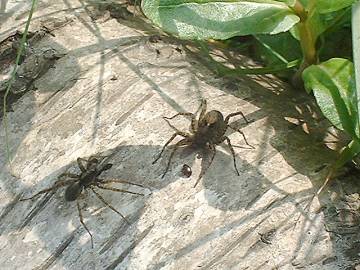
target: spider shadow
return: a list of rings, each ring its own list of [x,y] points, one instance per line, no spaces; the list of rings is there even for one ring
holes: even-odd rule
[[[324,230],[315,226],[319,217],[312,218],[312,213],[307,212],[305,208],[316,191],[322,184],[326,174],[325,168],[336,160],[336,153],[325,146],[325,142],[334,149],[340,150],[347,138],[333,130],[330,124],[322,115],[313,98],[302,92],[296,92],[285,83],[271,76],[241,76],[237,78],[205,79],[203,72],[213,72],[216,78],[216,72],[211,66],[207,65],[207,70],[194,70],[196,78],[212,87],[222,90],[225,95],[230,95],[241,100],[240,105],[245,106],[249,103],[259,109],[245,115],[256,127],[256,123],[263,123],[264,127],[253,132],[253,136],[260,143],[255,147],[258,149],[257,156],[251,166],[262,167],[280,154],[287,164],[293,168],[295,175],[289,175],[290,179],[297,175],[304,175],[311,181],[312,186],[286,199],[293,204],[299,205],[299,201],[303,202],[298,206],[297,221],[300,217],[307,222],[301,222],[300,229],[300,235],[307,235],[313,230],[312,241],[321,243],[320,239],[324,238]],[[313,252],[316,245],[308,247],[303,239],[299,238],[297,244],[289,258],[276,266],[280,267],[292,263],[305,266],[314,261],[318,260]],[[281,178],[276,181],[269,181],[264,177],[265,192],[273,190],[285,196],[289,195],[277,185],[287,178]],[[328,195],[319,196],[320,209],[333,208],[331,201]],[[342,253],[349,246],[343,241],[331,241],[334,248]],[[232,123],[245,131],[249,129],[238,120]],[[334,223],[334,219],[325,213],[326,226]],[[239,66],[243,66],[246,60],[240,58],[234,60]],[[206,56],[198,57],[194,56],[201,62],[206,65]],[[348,186],[348,181],[344,181],[343,187]],[[271,168],[275,171],[282,172],[275,167]],[[271,147],[275,151],[266,151]],[[358,243],[352,241],[355,248]],[[190,57],[195,55],[189,52]],[[355,234],[360,234],[359,229]],[[346,239],[346,235],[341,238]]]
[[[37,259],[33,260],[32,265],[40,267],[48,267],[64,254],[70,254],[88,247],[90,256],[85,256],[79,260],[79,267],[96,260],[92,258],[93,252],[101,250],[101,254],[108,252],[110,247],[122,240],[123,236],[132,238],[136,236],[136,224],[143,210],[147,196],[151,193],[150,189],[135,187],[125,184],[119,186],[127,190],[140,193],[144,192],[144,196],[135,195],[98,189],[95,190],[113,207],[119,209],[120,213],[127,216],[128,223],[120,216],[105,205],[90,191],[82,193],[78,200],[82,206],[82,213],[86,225],[93,233],[95,249],[91,250],[90,240],[89,236],[80,223],[77,209],[76,202],[66,202],[64,198],[64,191],[66,187],[40,195],[32,200],[20,202],[19,198],[26,197],[36,192],[22,186],[23,192],[18,196],[3,211],[6,215],[1,215],[1,235],[8,237],[5,247],[14,248],[21,245],[23,252],[39,241],[45,256],[50,253],[47,259],[41,261]],[[80,172],[77,162],[75,161],[53,172],[34,185],[37,191],[50,187],[56,182],[57,177],[65,171],[69,171],[76,174]],[[104,172],[101,178],[120,179],[125,180],[117,166],[123,160],[116,157],[116,152],[121,150],[117,148],[109,152],[96,154],[103,157],[115,151],[114,159],[108,161],[114,165],[109,171]],[[132,175],[131,179],[137,178],[135,182],[139,184],[148,185],[148,177],[136,177]],[[128,151],[138,152],[138,148],[142,149],[140,153],[145,150],[140,147],[128,147]],[[23,253],[23,262],[29,264],[30,257]],[[113,237],[114,231],[120,231],[118,238]],[[9,263],[5,260],[2,265]]]
[[[202,262],[200,269],[209,269],[215,264],[222,260],[223,256],[239,243],[246,241],[249,236],[255,231],[262,231],[269,226],[268,221],[271,213],[275,212],[284,205],[293,205],[294,209],[285,219],[278,222],[276,229],[281,230],[285,230],[288,225],[287,221],[292,219],[299,214],[304,214],[302,206],[297,202],[307,200],[310,192],[306,189],[296,194],[292,194],[281,188],[282,182],[291,181],[295,174],[284,177],[275,183],[266,178],[259,169],[238,156],[236,156],[236,162],[241,176],[238,176],[233,166],[233,160],[231,154],[220,150],[223,148],[227,150],[227,145],[222,144],[217,147],[217,152],[212,164],[207,170],[195,189],[194,193],[200,192],[199,189],[203,190],[203,193],[209,206],[219,209],[226,213],[232,212],[236,214],[243,211],[245,214],[234,220],[224,221],[220,226],[206,234],[203,234],[194,241],[190,242],[184,242],[180,249],[168,256],[162,256],[160,260],[151,264],[149,269],[160,269],[168,264],[168,260],[182,261],[194,252],[219,238],[225,238],[228,234],[254,223],[256,224],[240,234],[238,238],[229,240],[228,249],[221,250],[220,255]],[[171,167],[165,179],[171,178],[175,175],[180,175],[181,166],[185,163],[196,167],[196,155],[201,155],[201,159],[200,170],[196,170],[197,174],[193,174],[192,177],[183,182],[188,187],[192,187],[201,171],[208,167],[211,156],[211,151],[188,147],[180,149],[177,158],[175,156]],[[172,149],[168,149],[165,153],[160,167],[164,168],[167,163],[167,158]],[[234,264],[250,256],[252,246],[245,254],[245,255],[233,261]],[[191,210],[184,209],[182,216]],[[244,151],[255,151],[251,149],[244,149]],[[274,198],[274,192],[279,194]]]
[[[89,254],[79,257],[75,263],[78,267],[92,263],[99,266],[99,262],[109,266],[108,255],[114,253],[118,255],[117,259],[112,260],[111,265],[118,264],[124,265],[127,261],[123,261],[140,242],[138,238],[144,239],[154,225],[150,222],[141,225],[142,229],[140,231],[137,224],[146,209],[145,205],[150,195],[149,190],[130,186],[125,186],[133,191],[140,192],[145,191],[145,196],[135,196],[130,194],[99,190],[100,194],[114,207],[126,216],[132,224],[127,224],[124,220],[101,202],[90,192],[80,199],[83,209],[83,214],[87,227],[92,231],[94,240],[94,250],[91,250],[90,237],[80,224],[75,202],[65,202],[64,197],[64,189],[60,189],[55,192],[50,192],[31,201],[15,202],[11,209],[2,219],[2,224],[7,224],[2,228],[2,235],[9,237],[6,248],[13,248],[22,245],[22,250],[26,252],[26,246],[30,246],[39,241],[47,254],[47,259],[43,260],[44,254],[32,260],[32,265],[44,267],[56,263],[63,256],[67,256],[87,248],[90,250]],[[178,179],[177,163],[190,161],[193,152],[191,148],[180,152],[175,161],[174,167],[163,180],[160,176],[161,164],[151,165],[154,154],[160,151],[160,146],[134,145],[127,146],[123,145],[97,155],[103,156],[112,153],[115,153],[108,162],[113,164],[112,168],[101,175],[103,179],[114,178],[138,183],[155,191],[164,189]],[[198,184],[219,193],[219,188],[224,186],[213,175],[227,163],[232,164],[232,158],[220,151],[213,164],[213,168],[204,175],[204,179]],[[51,186],[59,175],[65,171],[79,173],[77,162],[73,162],[56,170],[44,178],[35,185],[35,190],[23,189],[22,196],[32,194],[41,189]],[[213,206],[224,210],[234,211],[245,206],[245,201],[234,202],[233,199],[239,195],[237,192],[232,192],[227,199],[223,198],[219,201],[209,201]],[[193,187],[194,182],[190,181],[187,186],[191,191],[197,192]],[[123,242],[130,243],[130,248],[124,248]],[[67,261],[62,267],[69,268],[74,267],[75,264],[66,266]],[[23,254],[24,263],[30,258]],[[207,161],[205,152],[202,164]],[[228,193],[230,189],[224,189],[222,193]],[[149,162],[138,162],[143,159]],[[260,175],[259,171],[252,174]],[[219,160],[221,164],[215,166]],[[231,173],[236,174],[232,168]],[[94,252],[99,254],[95,257]],[[112,254],[111,258],[117,257]],[[247,189],[246,185],[241,187]],[[229,201],[233,201],[230,206]],[[16,234],[11,233],[16,230]]]
[[[172,159],[168,172],[165,174],[164,179],[176,177],[185,177],[182,171],[183,164],[190,165],[190,168],[196,165],[198,159],[201,160],[195,175],[194,172],[189,180],[193,186],[202,186],[205,190],[205,194],[208,198],[208,203],[215,208],[225,211],[236,211],[240,209],[248,209],[260,199],[262,195],[270,188],[266,183],[269,183],[261,173],[244,160],[243,160],[236,154],[235,159],[240,175],[238,175],[234,167],[232,155],[225,142],[215,147],[215,158],[211,161],[213,153],[210,149],[191,146],[180,147],[176,151]],[[170,154],[174,148],[170,146],[163,154],[158,166],[163,172],[168,162]],[[234,146],[237,148],[241,148],[245,151],[255,151],[245,146]]]

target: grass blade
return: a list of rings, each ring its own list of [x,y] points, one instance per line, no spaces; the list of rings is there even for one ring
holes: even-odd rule
[[[3,123],[5,131],[5,140],[7,159],[9,163],[10,167],[11,165],[10,151],[9,144],[9,136],[7,118],[7,98],[10,92],[11,87],[15,77],[20,60],[20,58],[24,49],[28,32],[28,31],[33,13],[35,9],[37,0],[32,0],[32,3],[28,18],[26,23],[24,32],[18,50],[15,62],[15,67],[13,71],[4,95],[3,106]]]

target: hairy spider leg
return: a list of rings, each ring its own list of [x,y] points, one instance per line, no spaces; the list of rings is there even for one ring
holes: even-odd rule
[[[108,187],[103,185],[99,183],[97,183],[96,186],[100,188],[105,190],[109,190],[117,192],[129,193],[130,194],[139,195],[144,196],[144,194],[133,192],[125,190],[112,187]]]
[[[122,180],[114,179],[108,179],[104,180],[102,179],[98,179],[100,184],[115,183],[121,183],[130,184],[136,186],[143,187],[144,189],[144,186],[140,184],[130,182]]]
[[[207,107],[207,103],[206,99],[202,99],[200,105],[199,109],[195,112],[197,113],[200,109],[200,116],[204,116],[206,112]]]
[[[233,127],[229,125],[226,125],[229,127],[234,130],[239,132],[242,136],[246,144],[253,149],[255,149],[255,147],[253,145],[249,144],[244,133],[239,129]]]
[[[192,119],[191,124],[191,131],[195,134],[198,130],[199,126],[199,122],[201,122],[205,115],[207,108],[207,101],[204,99],[202,99],[200,105],[198,109],[196,110],[195,115],[200,111],[200,114],[198,119],[194,118]]]
[[[226,140],[230,149],[233,159],[234,166],[236,171],[238,175],[239,177],[240,175],[240,174],[237,168],[235,154],[235,152],[231,144],[231,143],[230,139],[226,136],[224,136],[222,137],[223,141]]]
[[[202,119],[206,113],[207,103],[205,99],[202,99],[199,107],[194,114],[189,112],[178,113],[171,117],[164,117],[162,118],[170,120],[176,117],[181,115],[184,116],[189,116],[191,119],[191,123],[190,128],[191,126],[191,132],[194,133],[197,131],[198,127],[198,122],[199,122],[196,118],[196,114],[200,111],[201,111],[199,119]],[[168,121],[168,123],[172,128],[172,126]],[[174,129],[176,129],[175,127]]]
[[[174,145],[174,148],[169,157],[169,159],[167,165],[167,166],[164,173],[163,172],[162,178],[164,178],[166,174],[169,169],[171,162],[172,159],[174,155],[176,150],[177,150],[179,146],[188,145],[192,143],[187,139],[189,138],[184,138],[186,139],[183,139],[178,142]]]
[[[213,152],[210,160],[209,163],[201,172],[193,187],[195,188],[196,186],[199,182],[203,176],[209,168],[211,165],[214,159],[216,154],[216,150],[215,145],[209,145],[210,149]]]
[[[94,193],[105,205],[118,214],[125,220],[127,224],[130,224],[130,222],[126,219],[124,215],[123,215],[117,210],[108,203],[100,194],[96,192],[94,188],[90,186],[90,188]]]
[[[178,113],[170,117],[163,116],[165,117],[162,118],[169,120],[171,120],[177,117],[178,116],[182,115],[183,116],[188,116],[192,118],[195,118],[195,115],[193,113],[187,112],[182,112]]]
[[[31,197],[27,198],[20,199],[20,201],[30,200],[40,195],[40,194],[47,193],[53,190],[55,191],[61,187],[72,184],[73,183],[77,181],[75,180],[63,180],[55,183],[52,187],[45,189],[42,190],[37,193]]]
[[[78,157],[77,160],[78,167],[79,167],[82,172],[86,172],[87,163],[88,161],[82,158]]]
[[[175,137],[179,135],[180,136],[184,137],[188,137],[189,136],[185,133],[180,131],[178,131],[172,135],[170,139],[166,142],[158,156],[152,163],[153,164],[154,164],[159,160],[165,149],[168,144],[173,140],[174,140]]]
[[[198,108],[194,114],[196,115],[201,109],[205,102],[205,106],[206,104],[206,100],[205,99],[201,99],[200,102],[200,104]]]
[[[189,116],[191,119],[191,123],[190,128],[191,126],[191,132],[195,133],[197,129],[197,122],[195,114],[188,112],[184,112],[182,113],[178,113],[171,117],[162,117],[166,120],[170,120],[176,117],[181,115],[184,116]],[[167,121],[167,122],[169,125],[171,127],[176,130],[178,130],[173,126]]]
[[[228,124],[229,121],[231,117],[238,116],[236,115],[241,115],[245,121],[247,125],[249,122],[245,116],[241,111],[238,112],[233,113],[229,114],[225,119],[225,122],[227,126],[234,130],[239,132],[242,136],[243,137],[246,144],[252,148],[255,149],[255,147],[248,143],[248,142],[244,133],[239,129],[237,129]]]
[[[188,135],[186,133],[181,131],[171,124],[168,120],[169,119],[167,119],[164,117],[163,116],[164,119],[171,128],[180,134],[180,133],[184,134],[182,136],[184,137]]]
[[[90,236],[91,240],[91,244],[92,248],[94,247],[93,244],[93,237],[91,233],[85,224],[83,220],[83,218],[80,205],[79,201],[78,200],[76,201],[77,203],[78,212],[79,216],[80,222],[83,226]]]
[[[248,123],[249,125],[249,122],[246,118],[244,114],[240,111],[234,113],[232,113],[228,115],[225,119],[225,122],[227,125],[231,117],[238,116],[236,115],[241,115],[245,121],[247,125]]]

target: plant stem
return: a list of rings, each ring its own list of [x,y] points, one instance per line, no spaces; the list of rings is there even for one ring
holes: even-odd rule
[[[293,84],[298,86],[302,84],[302,72],[310,65],[318,63],[318,59],[315,44],[316,46],[316,38],[311,30],[313,30],[309,19],[314,11],[315,2],[310,0],[308,4],[309,11],[305,10],[303,6],[299,0],[297,0],[293,8],[293,9],[300,19],[300,21],[297,26],[298,32],[299,30],[300,43],[303,55],[303,60],[299,68],[292,78]]]

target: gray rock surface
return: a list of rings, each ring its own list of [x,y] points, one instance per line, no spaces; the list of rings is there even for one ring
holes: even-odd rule
[[[149,36],[159,33],[144,21],[132,16],[115,4],[96,5],[83,1],[40,1],[31,26],[34,31],[46,22],[67,19],[71,22],[63,25],[37,42],[36,48],[51,47],[66,55],[56,61],[55,66],[34,81],[34,88],[13,101],[7,115],[11,164],[7,161],[4,125],[0,132],[0,269],[280,269],[353,269],[360,263],[359,182],[354,175],[343,176],[333,183],[320,198],[316,198],[310,210],[304,210],[312,195],[321,184],[326,173],[326,166],[335,160],[337,154],[324,145],[324,140],[333,140],[333,130],[319,113],[310,97],[296,91],[272,76],[222,78],[212,72],[198,54],[184,50],[182,42],[163,36],[160,41]],[[207,161],[207,155],[186,149],[178,151],[167,175],[161,179],[170,151],[156,164],[151,163],[174,131],[161,118],[182,111],[196,112],[201,99],[207,99],[209,108],[218,110],[226,114],[241,110],[251,122],[247,126],[240,117],[232,122],[244,132],[255,149],[247,149],[241,135],[230,130],[227,134],[235,147],[239,176],[235,173],[230,152],[225,144],[218,146],[215,160],[198,185],[193,189],[194,182]],[[125,187],[145,195],[139,196],[102,190],[102,195],[131,221],[130,226],[89,192],[81,200],[85,222],[94,236],[94,249],[90,244],[90,238],[80,223],[75,202],[65,202],[62,189],[30,201],[18,202],[19,198],[30,195],[53,184],[63,171],[78,172],[76,158],[110,154],[113,167],[104,173],[104,178],[117,178],[142,184],[147,188]],[[30,2],[9,1],[0,1],[1,40],[16,29],[23,30]],[[189,119],[180,118],[173,122],[179,129],[188,130]],[[180,174],[183,163],[192,166],[192,176],[188,179]],[[246,58],[237,56],[234,61],[252,62]]]

